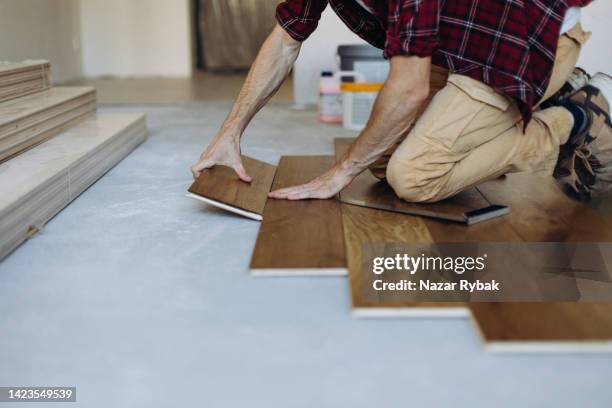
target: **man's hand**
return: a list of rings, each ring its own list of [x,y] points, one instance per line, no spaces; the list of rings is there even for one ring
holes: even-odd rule
[[[332,198],[351,182],[358,173],[355,169],[349,169],[341,165],[336,165],[319,177],[306,184],[286,188],[273,191],[268,194],[269,198],[280,199],[294,200],[311,199],[325,199]]]
[[[200,176],[203,170],[218,165],[224,165],[233,168],[241,180],[248,183],[252,182],[252,177],[248,175],[241,161],[239,137],[235,137],[224,135],[218,135],[210,144],[200,157],[200,159],[191,169],[194,179]]]
[[[301,43],[295,40],[281,27],[277,24],[262,46],[249,72],[236,101],[224,122],[218,134],[201,156],[199,162],[190,168],[194,178],[198,177],[204,169],[219,165],[223,165],[233,168],[242,181],[251,182],[252,178],[247,174],[241,161],[240,152],[240,137],[253,117],[267,102],[274,94],[288,75],[299,53]]]
[[[431,66],[430,58],[396,56],[390,59],[390,74],[376,100],[369,120],[364,130],[352,145],[339,163],[321,176],[306,184],[274,191],[268,194],[270,198],[280,199],[297,200],[313,198],[324,199],[333,197],[351,182],[354,178],[375,161],[401,137],[409,131],[419,108],[428,97]]]

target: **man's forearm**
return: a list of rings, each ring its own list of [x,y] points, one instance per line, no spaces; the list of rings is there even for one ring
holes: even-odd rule
[[[395,57],[391,62],[391,68],[389,77],[376,99],[371,116],[365,128],[342,159],[341,165],[355,176],[375,161],[402,136],[406,134],[414,121],[417,111],[428,95],[431,63],[429,58],[406,57]]]
[[[231,111],[223,123],[220,134],[228,133],[240,136],[253,117],[277,91],[289,73],[299,53],[301,43],[292,39],[281,27],[277,25],[262,46],[250,70],[237,99]]]

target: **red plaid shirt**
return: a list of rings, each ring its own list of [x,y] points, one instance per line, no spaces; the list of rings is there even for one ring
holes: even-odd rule
[[[287,0],[278,5],[276,15],[278,21],[291,37],[299,41],[305,40],[316,28],[322,12],[329,3],[336,13],[351,30],[371,44],[384,50],[385,57],[389,58],[398,55],[431,56],[434,64],[448,68],[452,72],[468,76],[485,83],[517,99],[526,120],[530,118],[533,107],[542,97],[550,80],[561,26],[568,7],[586,6],[593,0],[389,0],[385,1],[369,0],[363,1],[374,13],[369,13],[354,0]]]

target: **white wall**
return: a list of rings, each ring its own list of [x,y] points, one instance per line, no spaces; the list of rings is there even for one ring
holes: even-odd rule
[[[608,0],[597,0],[583,10],[582,24],[584,29],[588,31],[592,31],[592,36],[589,41],[582,50],[578,65],[584,68],[592,74],[601,71],[612,75],[612,42],[610,38],[610,26],[612,23],[612,1]]]
[[[79,0],[0,0],[0,60],[17,61],[28,59],[47,59],[51,61],[52,67],[52,80],[57,82],[80,77],[82,73],[81,66],[81,52],[79,18]]]
[[[81,0],[81,25],[83,56],[83,72],[86,77],[113,76],[124,77],[137,76],[157,76],[180,77],[190,76],[192,72],[191,27],[190,6],[189,0]]]
[[[336,55],[338,45],[351,44],[366,44],[363,40],[349,30],[333,11],[331,7],[327,7],[323,14],[316,31],[303,44],[299,56],[295,64],[293,73],[294,83],[294,100],[296,104],[301,105],[316,103],[318,98],[318,86],[321,70],[339,70],[339,64]]]

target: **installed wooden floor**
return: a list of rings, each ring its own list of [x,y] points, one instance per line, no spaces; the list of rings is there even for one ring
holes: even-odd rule
[[[428,219],[395,212],[363,207],[360,205],[342,204],[343,223],[353,310],[355,315],[364,317],[377,316],[385,317],[404,316],[436,316],[443,317],[468,316],[468,311],[465,304],[448,302],[429,302],[407,301],[405,296],[398,297],[396,293],[390,291],[372,292],[371,287],[372,273],[363,267],[362,260],[364,245],[372,245],[378,243],[430,243],[435,242],[428,228]],[[370,183],[369,172],[366,171],[341,193],[343,199],[347,196],[364,196],[360,192],[367,190]],[[349,147],[353,139],[335,139],[336,158],[340,157]],[[489,205],[479,194],[476,199],[477,205]],[[449,206],[448,211],[463,213],[461,206],[458,210]],[[451,223],[451,228],[465,227],[461,224]]]
[[[240,180],[233,169],[225,166],[216,166],[210,169],[205,169],[189,189],[190,197],[241,215],[256,220],[261,220],[268,194],[274,178],[276,168],[272,165],[242,155],[242,162],[247,172],[254,179],[250,184]]]
[[[511,206],[514,210],[509,215],[470,226],[453,222],[339,203],[333,200],[316,200],[296,202],[268,199],[264,211],[264,218],[251,262],[252,272],[262,275],[284,275],[319,274],[348,267],[352,303],[355,313],[362,316],[465,316],[470,315],[487,349],[495,351],[573,351],[612,351],[612,304],[558,303],[492,303],[424,302],[414,299],[399,298],[390,291],[371,291],[371,271],[363,267],[362,255],[373,244],[413,243],[498,242],[612,242],[612,222],[584,204],[573,201],[563,194],[552,179],[516,174],[481,184],[479,189],[487,201]],[[306,182],[318,175],[334,161],[332,157],[282,157],[272,189]],[[343,231],[345,251],[343,251],[340,227]],[[338,220],[338,206],[340,206],[342,225]]]
[[[612,223],[584,204],[574,201],[561,192],[552,179],[516,174],[482,184],[479,189],[488,201],[512,206],[512,211],[509,215],[472,226],[466,226],[439,220],[401,215],[346,205],[342,205],[353,305],[360,314],[378,315],[397,310],[397,314],[410,314],[410,304],[394,304],[391,298],[384,296],[378,299],[365,298],[363,284],[369,281],[362,276],[360,256],[363,243],[386,242],[576,242],[612,242]],[[487,348],[496,351],[573,351],[612,350],[612,304],[558,303],[469,303],[469,310]],[[419,314],[422,304],[416,304],[415,314]]]
[[[515,303],[471,303],[470,308],[474,321],[488,348],[495,351],[587,351],[612,350],[612,304],[560,303],[535,304]],[[516,174],[483,185],[481,190],[490,199],[499,200],[512,206],[514,212],[503,219],[521,240],[529,242],[612,242],[612,223],[585,205],[577,202],[562,194],[555,184],[549,180]]]
[[[269,199],[266,204],[261,225],[251,260],[250,269],[253,274],[259,276],[339,275],[346,275],[346,262],[339,201],[334,199],[297,201],[277,200]],[[305,183],[316,177],[332,166],[335,160],[332,156],[282,156],[278,166],[272,189],[277,189]]]

